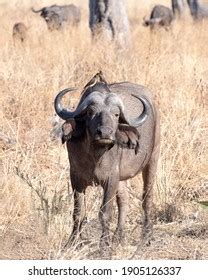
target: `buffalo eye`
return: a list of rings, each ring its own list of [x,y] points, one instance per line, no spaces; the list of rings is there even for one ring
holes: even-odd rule
[[[120,111],[118,107],[114,106],[114,107],[110,109],[110,111],[112,115],[113,116],[117,118],[117,120],[120,116]]]

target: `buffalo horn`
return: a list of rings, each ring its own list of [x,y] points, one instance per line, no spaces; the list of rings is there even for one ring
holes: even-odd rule
[[[55,110],[58,116],[63,119],[65,120],[76,117],[83,113],[88,106],[90,104],[94,102],[94,101],[98,101],[100,97],[102,101],[102,94],[98,92],[94,92],[89,96],[80,104],[78,106],[75,111],[71,111],[68,109],[63,107],[61,103],[61,101],[64,95],[68,92],[74,91],[77,89],[73,88],[67,88],[58,93],[58,94],[55,99],[54,104]],[[132,94],[132,96],[140,100],[143,105],[144,108],[142,113],[137,117],[133,119],[129,118],[127,112],[124,112],[124,110],[122,102],[118,102],[121,101],[116,99],[116,102],[120,108],[121,114],[123,115],[123,119],[131,126],[134,127],[138,127],[142,125],[146,120],[152,107],[148,100],[143,96],[139,96]]]
[[[89,96],[85,99],[84,99],[82,103],[79,103],[75,111],[73,111],[73,112],[68,109],[63,107],[61,103],[63,96],[68,92],[77,90],[74,88],[67,88],[58,93],[58,94],[55,99],[54,104],[55,110],[58,116],[63,119],[66,120],[70,118],[74,118],[78,116],[84,112],[88,106],[90,104],[94,102],[98,101],[98,100],[102,94],[98,92],[94,92]]]
[[[66,108],[63,108],[62,103],[61,105],[61,101],[63,97],[67,92],[71,92],[77,90],[74,88],[67,88],[59,92],[54,101],[54,107],[56,112],[59,117],[65,120],[70,119],[68,118],[73,118],[74,116],[74,112],[72,112]]]
[[[38,13],[42,11],[42,9],[38,10],[34,10],[34,8],[32,6],[32,10],[34,13]]]
[[[131,126],[136,128],[142,125],[146,120],[149,114],[152,107],[148,100],[143,96],[138,96],[133,94],[131,95],[138,99],[139,99],[143,105],[144,108],[142,113],[137,118],[131,119],[126,119],[127,123]]]

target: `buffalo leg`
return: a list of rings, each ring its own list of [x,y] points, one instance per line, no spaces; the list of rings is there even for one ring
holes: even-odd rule
[[[142,207],[144,212],[143,233],[143,237],[145,238],[151,236],[153,227],[152,225],[152,221],[153,193],[153,188],[155,180],[156,174],[157,164],[159,151],[158,150],[153,151],[151,158],[149,162],[142,172],[143,180],[144,183],[142,201]]]
[[[126,218],[128,213],[129,207],[129,195],[127,187],[127,181],[120,181],[116,196],[117,203],[118,209],[118,223],[114,238],[114,241],[119,243],[123,243],[125,239],[125,228]]]
[[[86,185],[78,179],[77,179],[73,176],[71,176],[71,179],[72,187],[74,191],[74,205],[73,220],[74,226],[73,224],[73,229],[71,235],[67,244],[71,243],[71,244],[78,240],[80,236],[81,232],[82,223],[86,216],[86,212],[85,193]]]
[[[73,241],[76,239],[78,239],[81,232],[81,229],[82,223],[86,215],[85,208],[85,192],[79,192],[75,190],[74,193],[74,207],[73,220],[74,224],[73,229],[71,236],[71,240]]]
[[[115,178],[113,180],[109,179],[107,181],[103,186],[104,190],[104,196],[101,208],[100,209],[99,216],[102,227],[102,232],[101,241],[100,245],[101,249],[108,250],[110,245],[110,223],[112,215],[112,212],[113,200],[116,195],[117,185],[118,185],[118,181],[114,180]]]

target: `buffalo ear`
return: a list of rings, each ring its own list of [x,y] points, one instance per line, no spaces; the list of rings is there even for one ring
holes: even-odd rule
[[[62,144],[69,140],[71,138],[72,134],[72,133],[75,129],[76,127],[76,123],[74,119],[72,118],[67,120],[63,123],[62,128]]]
[[[123,124],[119,124],[118,128],[116,132],[116,141],[119,146],[123,148],[132,149],[136,150],[135,151],[135,154],[137,154],[139,149],[139,140],[140,136],[136,128]]]

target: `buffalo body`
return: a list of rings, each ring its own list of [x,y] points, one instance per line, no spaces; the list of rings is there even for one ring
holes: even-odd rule
[[[174,18],[173,13],[171,9],[165,6],[161,5],[156,5],[152,10],[150,16],[150,17],[148,20],[144,19],[144,24],[145,26],[149,26],[152,28],[156,26],[160,26],[167,27],[171,24]]]
[[[74,112],[62,106],[61,99],[70,89],[63,90],[57,96],[55,100],[55,109],[58,115],[66,121],[63,126],[63,142],[66,142],[67,146],[70,164],[70,174],[72,187],[74,191],[74,227],[70,238],[70,242],[74,241],[80,234],[82,223],[85,217],[85,192],[88,185],[101,185],[104,191],[103,200],[99,215],[102,226],[101,246],[110,244],[110,222],[112,211],[113,199],[116,198],[118,209],[118,225],[114,236],[114,240],[122,241],[124,237],[124,231],[129,202],[128,197],[127,180],[142,172],[143,180],[143,198],[142,205],[144,212],[144,223],[143,232],[146,237],[152,230],[152,224],[151,220],[153,188],[155,177],[159,151],[159,122],[158,111],[155,105],[151,94],[147,88],[139,85],[127,82],[108,84],[99,72],[85,87],[82,93],[78,106]]]
[[[54,5],[47,7],[45,7],[39,10],[34,10],[32,7],[32,11],[35,13],[40,13],[40,17],[41,15],[45,20],[50,31],[60,29],[65,23],[71,25],[76,25],[80,22],[81,14],[80,8],[79,8],[72,4],[68,5]]]

